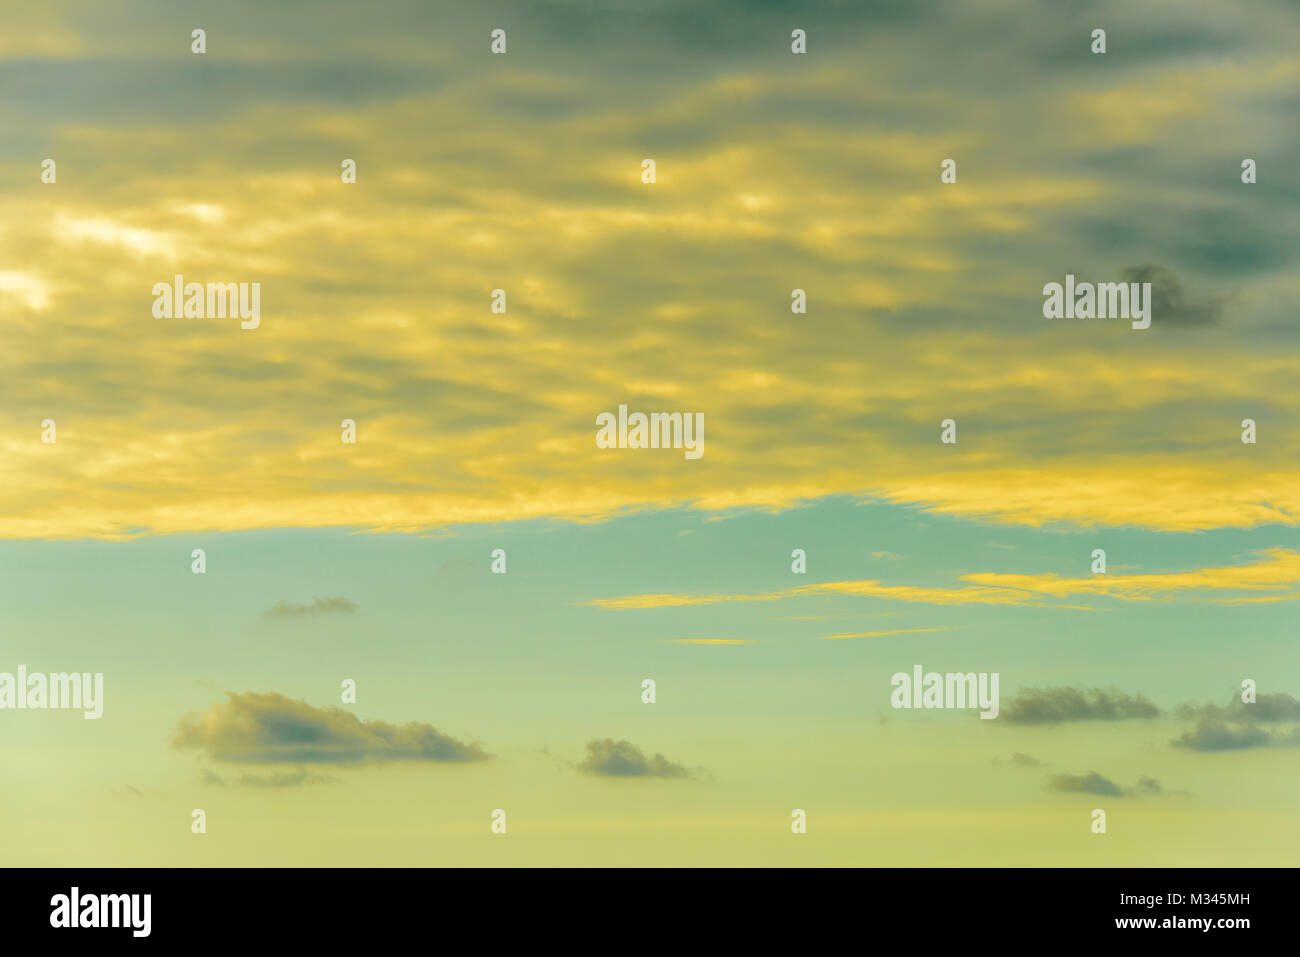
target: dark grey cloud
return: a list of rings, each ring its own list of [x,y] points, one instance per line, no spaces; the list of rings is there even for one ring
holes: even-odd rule
[[[1108,797],[1130,797],[1172,795],[1188,795],[1187,791],[1166,791],[1158,780],[1146,775],[1140,775],[1134,787],[1125,789],[1095,771],[1091,771],[1084,775],[1058,774],[1051,777],[1046,785],[1048,790],[1069,793],[1084,793]]]
[[[1201,705],[1188,704],[1179,706],[1176,710],[1177,716],[1184,719],[1215,720],[1246,723],[1300,722],[1300,701],[1287,693],[1260,694],[1254,703],[1245,703],[1235,694],[1226,706],[1209,704]]]
[[[1259,695],[1255,703],[1247,704],[1236,699],[1236,704],[1253,720],[1261,722],[1300,721],[1300,701],[1293,696],[1282,693]]]
[[[1142,695],[1129,695],[1113,689],[1078,689],[1067,687],[1024,689],[1013,699],[1002,707],[1001,720],[1012,723],[1035,724],[1050,724],[1078,721],[1111,721],[1157,717],[1161,711]]]
[[[1151,283],[1151,310],[1152,322],[1167,326],[1189,326],[1206,325],[1219,322],[1223,315],[1225,301],[1222,295],[1208,295],[1193,299],[1188,294],[1179,276],[1170,269],[1157,265],[1145,264],[1122,269],[1121,281],[1132,283]]]
[[[1270,745],[1274,741],[1267,732],[1257,727],[1234,727],[1225,723],[1213,722],[1202,722],[1193,730],[1185,732],[1179,737],[1170,742],[1176,746],[1199,751],[1218,751],[1239,750]]]
[[[272,620],[290,620],[325,614],[351,613],[359,606],[345,597],[315,598],[310,604],[293,603],[283,600],[263,612],[263,617]]]
[[[1204,704],[1187,704],[1179,706],[1175,713],[1180,718],[1197,722],[1196,726],[1171,741],[1172,745],[1198,751],[1228,751],[1264,747],[1300,747],[1300,700],[1286,693],[1260,694],[1255,702],[1245,703],[1235,694],[1226,705]],[[1292,727],[1284,730],[1275,726],[1289,722]]]
[[[643,777],[688,778],[694,776],[694,772],[682,765],[671,762],[658,752],[650,758],[630,741],[598,740],[594,739],[586,745],[587,754],[586,759],[577,765],[578,769],[595,775],[619,777]]]
[[[336,707],[319,708],[275,693],[227,693],[228,700],[209,709],[184,716],[179,722],[174,741],[176,747],[202,749],[215,761],[231,763],[324,763],[344,764],[390,761],[469,762],[490,758],[477,744],[466,744],[445,735],[430,725],[412,722],[399,727],[382,721],[363,721],[349,711]]]
[[[1281,747],[1300,747],[1300,727],[1293,727],[1287,732],[1278,732],[1273,735],[1273,745]]]

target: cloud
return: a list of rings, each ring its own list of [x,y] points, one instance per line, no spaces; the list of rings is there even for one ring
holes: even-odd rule
[[[244,786],[277,788],[298,786],[306,784],[329,783],[336,783],[341,780],[336,776],[315,774],[302,768],[292,772],[277,771],[267,775],[261,775],[245,773],[240,777],[240,784]]]
[[[663,593],[641,594],[591,600],[580,604],[602,608],[618,610],[689,606],[721,603],[782,600],[792,598],[834,594],[886,598],[904,601],[951,605],[976,603],[1026,605],[1047,604],[1033,599],[1021,591],[1006,589],[976,588],[935,588],[920,586],[889,586],[875,580],[864,580],[811,584],[754,594],[705,594]]]
[[[1216,323],[1221,319],[1224,307],[1224,299],[1220,296],[1209,296],[1190,302],[1180,278],[1171,270],[1157,265],[1142,265],[1124,269],[1121,274],[1123,282],[1138,283],[1151,283],[1151,314],[1153,323],[1171,326],[1194,326]]]
[[[962,576],[963,580],[983,585],[1017,589],[1061,599],[1079,596],[1102,596],[1131,601],[1145,601],[1188,592],[1221,593],[1244,592],[1247,596],[1216,595],[1223,603],[1233,603],[1250,600],[1250,596],[1265,593],[1268,598],[1300,599],[1300,550],[1270,548],[1257,553],[1251,561],[1230,565],[1214,566],[1169,572],[1138,573],[1067,578],[1051,574],[974,573]]]
[[[939,605],[982,604],[1069,608],[1090,608],[1069,603],[1078,598],[1107,598],[1125,601],[1164,600],[1183,593],[1203,593],[1207,599],[1228,605],[1255,601],[1300,599],[1300,550],[1269,548],[1240,564],[1143,574],[1105,575],[1071,578],[1050,574],[978,572],[957,576],[962,586],[945,588],[909,585],[887,585],[878,580],[868,580],[816,583],[759,593],[719,594],[652,593],[589,600],[581,604],[608,609],[640,609],[758,601],[772,601],[813,596],[838,595],[870,597]]]
[[[1004,722],[1026,724],[1051,724],[1080,721],[1113,721],[1157,717],[1161,711],[1142,695],[1130,695],[1114,690],[1055,687],[1042,689],[1024,689],[1013,699],[1002,706],[1001,717]]]
[[[1050,777],[1046,786],[1048,790],[1069,793],[1083,793],[1108,797],[1129,797],[1175,795],[1187,796],[1190,792],[1183,791],[1166,791],[1158,780],[1146,775],[1139,776],[1137,783],[1131,788],[1123,788],[1093,770],[1084,775],[1058,774]]]
[[[883,630],[855,633],[843,633],[821,636],[822,640],[832,640],[871,637],[880,637],[897,635],[933,632],[951,630],[948,626],[940,627]]]
[[[1136,795],[1158,795],[1164,793],[1161,785],[1159,781],[1148,776],[1140,776],[1136,786],[1132,789],[1130,793]]]
[[[181,718],[173,742],[176,747],[201,749],[216,761],[231,763],[326,763],[343,764],[390,761],[471,762],[490,758],[477,744],[466,744],[444,735],[428,724],[410,723],[399,727],[382,721],[363,721],[352,713],[337,707],[318,708],[276,693],[227,693],[228,701],[215,704],[207,712],[195,712]]]
[[[752,643],[752,639],[708,638],[677,638],[675,639],[666,639],[667,642],[676,643],[698,645],[736,645]]]
[[[265,775],[243,773],[237,782],[242,786],[270,788],[291,787],[308,784],[327,783],[336,783],[342,779],[333,776],[317,774],[301,768],[294,771],[278,771]],[[203,769],[199,777],[204,785],[225,787],[228,783],[225,778],[209,769]]]
[[[993,766],[997,767],[1001,767],[1005,765],[1021,767],[1036,767],[1045,766],[1045,762],[1041,761],[1028,753],[1020,752],[1013,752],[1010,757],[1005,761],[1000,757],[995,757],[992,761]]]
[[[1260,694],[1254,703],[1243,702],[1238,695],[1233,695],[1227,706],[1209,705],[1181,705],[1175,710],[1178,717],[1188,719],[1214,720],[1249,723],[1300,722],[1300,701],[1293,696],[1284,693]]]
[[[1286,693],[1260,694],[1254,703],[1243,702],[1235,693],[1226,706],[1211,704],[1181,704],[1175,712],[1179,718],[1196,721],[1197,725],[1170,742],[1175,746],[1205,752],[1241,750],[1263,747],[1300,747],[1300,700]],[[1290,722],[1290,729],[1269,730],[1259,725],[1278,725]]]
[[[59,178],[60,217],[50,216],[49,187],[14,169],[0,249],[0,304],[16,317],[0,333],[0,401],[14,424],[1,434],[7,480],[0,485],[0,537],[116,537],[205,529],[342,526],[403,531],[540,517],[601,518],[629,508],[790,507],[816,497],[862,493],[941,512],[1037,526],[1055,522],[1181,528],[1297,522],[1299,437],[1276,432],[1244,461],[1208,422],[1206,407],[1236,408],[1242,395],[1266,396],[1278,422],[1296,418],[1293,300],[1295,195],[1239,184],[1219,145],[1287,127],[1296,75],[1285,12],[1205,10],[1185,29],[1134,12],[1113,27],[1131,56],[1106,63],[1109,82],[1099,85],[1081,14],[1017,31],[1032,3],[890,3],[900,16],[839,2],[809,15],[815,57],[775,56],[790,33],[776,7],[723,19],[688,4],[565,3],[572,16],[551,23],[536,4],[507,4],[526,41],[504,61],[449,46],[430,64],[424,23],[456,36],[477,20],[404,3],[403,26],[323,15],[306,27],[245,3],[221,35],[240,63],[139,55],[169,41],[164,24],[65,23],[43,13],[1,38],[0,80],[33,92],[0,105],[20,158],[65,135],[69,153],[115,158]],[[1043,322],[1037,291],[1072,262],[1102,277],[1149,276],[1158,287],[1156,323],[1200,327],[1175,350],[1116,349],[1118,326]],[[679,456],[600,454],[592,440],[591,416],[627,397],[708,410],[707,468],[682,469]],[[228,324],[150,319],[149,288],[178,271],[198,281],[258,279],[265,290],[263,326],[242,334]],[[318,162],[354,144],[403,141],[407,157],[346,190]],[[54,458],[20,424],[45,417],[52,400],[78,427],[76,455]],[[793,270],[814,297],[816,327],[754,321],[789,307],[778,278]],[[344,449],[320,413],[343,395],[366,440]],[[482,320],[484,293],[520,262],[507,314]],[[932,409],[963,409],[961,447],[937,443]],[[1261,174],[1296,167],[1295,142],[1262,143]],[[939,188],[936,157],[963,156],[961,186]],[[636,176],[648,142],[658,151],[660,184],[646,189]],[[1160,456],[1140,422],[1176,438],[1186,455]],[[185,144],[221,140],[224,174]],[[1269,335],[1221,336],[1229,300],[1238,322]],[[945,37],[981,36],[934,59],[936,30]],[[1213,71],[1187,58],[1199,49],[1232,54]],[[1014,76],[1024,62],[1053,64],[1028,86]],[[562,67],[579,49],[590,75],[580,80]],[[289,37],[299,54],[292,65],[275,59]],[[39,328],[42,350],[23,348]]]
[[[1193,730],[1185,732],[1177,738],[1171,741],[1172,745],[1198,751],[1218,751],[1241,750],[1258,747],[1265,747],[1278,742],[1265,730],[1255,727],[1233,727],[1223,723],[1203,722]]]
[[[49,303],[48,289],[42,281],[34,275],[17,272],[0,272],[0,296],[11,295],[21,300],[30,310],[41,311],[47,308]]]
[[[1124,795],[1123,789],[1108,779],[1095,772],[1090,772],[1085,775],[1058,774],[1051,777],[1046,787],[1050,790],[1065,792],[1095,794],[1093,795],[1119,797]]]
[[[579,770],[595,775],[615,777],[643,777],[686,778],[695,777],[695,772],[682,765],[671,762],[658,752],[649,758],[637,747],[628,741],[600,740],[594,739],[586,745],[587,757],[576,766]]]
[[[322,598],[315,599],[309,604],[298,604],[282,600],[272,607],[264,610],[263,617],[273,620],[289,620],[325,614],[344,613],[353,613],[358,606],[345,597]]]
[[[1234,703],[1239,706],[1250,716],[1250,720],[1261,722],[1292,721],[1300,721],[1300,701],[1293,696],[1281,693],[1259,695],[1256,703],[1248,704],[1234,698]]]

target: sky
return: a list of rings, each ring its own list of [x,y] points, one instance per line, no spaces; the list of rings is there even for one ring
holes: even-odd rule
[[[0,710],[0,863],[19,865],[338,866],[1290,866],[1300,851],[1300,668],[1292,604],[1300,595],[1296,293],[1300,75],[1294,2],[1076,3],[1051,12],[1022,0],[939,3],[303,3],[134,3],[115,9],[70,2],[8,12],[0,52],[0,671],[103,673],[103,718],[56,710]],[[1152,283],[1152,327],[1107,319],[1044,319],[1042,287],[1065,278]],[[704,453],[598,446],[595,417],[619,409],[704,414]],[[892,707],[892,676],[924,671],[1000,675],[1000,713]],[[155,317],[153,285],[184,281],[261,283],[261,321]]]

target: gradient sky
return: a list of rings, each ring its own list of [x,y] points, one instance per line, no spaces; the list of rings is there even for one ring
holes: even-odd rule
[[[1300,597],[1300,339],[1295,331],[1300,85],[1295,3],[1082,3],[1049,12],[1023,0],[970,3],[589,3],[125,3],[125,12],[72,3],[12,12],[0,57],[0,670],[104,671],[105,714],[0,711],[0,864],[380,864],[1291,865],[1300,851],[1300,667],[1292,602]],[[395,760],[376,750],[357,763],[245,756],[179,738],[187,714],[233,726],[226,693],[304,701],[323,728],[345,677],[358,681],[357,718],[423,727],[492,755],[484,761]],[[1100,282],[1141,274],[1156,285],[1153,325],[1043,319],[1041,288],[1071,273]],[[890,708],[890,675],[915,665],[1001,674],[1000,719]],[[596,448],[594,417],[623,403],[635,410],[704,412],[705,455]],[[260,281],[262,324],[152,318],[153,283]],[[1013,703],[1045,687],[1141,697],[1155,716],[1019,721]],[[687,773],[610,776],[584,763],[588,741],[625,740]],[[1250,677],[1273,718],[1227,708]],[[808,810],[809,834],[790,835],[790,809]],[[1107,809],[1109,834],[1089,833],[1091,808]],[[508,54],[489,55],[488,32],[507,30]],[[508,811],[508,836],[488,833],[493,808]],[[208,811],[208,835],[190,834],[190,809]],[[789,53],[792,28],[808,30],[808,55]],[[790,314],[791,289],[808,290],[808,315]],[[944,418],[958,421],[958,445],[938,442]],[[1088,51],[1094,26],[1109,33],[1104,57]],[[207,550],[207,575],[190,574],[191,549]],[[339,442],[341,419],[358,422],[358,444]],[[193,28],[207,30],[207,55],[189,53]],[[959,181],[941,186],[938,164],[951,156]],[[490,313],[492,289],[507,290],[509,313]],[[1107,550],[1108,574],[1090,573],[1092,549]],[[508,574],[489,573],[494,548],[507,550]],[[58,183],[39,182],[44,157],[58,161]],[[792,549],[808,551],[807,575],[791,574]],[[357,160],[358,183],[339,182],[342,159]],[[1258,162],[1259,183],[1240,183],[1244,157]],[[640,703],[644,677],[658,681],[658,703]],[[1239,441],[1244,417],[1258,422],[1257,444]],[[57,420],[57,444],[39,441],[44,418]]]

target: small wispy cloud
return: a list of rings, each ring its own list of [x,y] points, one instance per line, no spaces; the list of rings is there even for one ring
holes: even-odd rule
[[[833,640],[859,638],[879,637],[896,635],[946,631],[952,629],[949,627],[933,627],[929,628],[898,629],[871,631],[855,633],[843,633],[820,636],[821,640]]]
[[[1077,599],[1107,599],[1135,602],[1169,600],[1176,596],[1194,596],[1224,605],[1258,600],[1279,601],[1300,599],[1300,550],[1275,548],[1261,550],[1250,563],[1169,572],[1065,578],[1053,573],[1030,574],[986,572],[958,575],[958,585],[944,588],[925,585],[888,585],[877,579],[813,583],[764,592],[699,594],[677,593],[646,593],[588,600],[578,604],[612,610],[624,610],[694,606],[728,603],[780,601],[793,598],[834,596],[865,597],[944,606],[979,604],[1090,610],[1095,606],[1070,603]]]
[[[335,783],[339,781],[338,777],[313,773],[303,769],[299,769],[292,772],[277,771],[267,775],[243,774],[240,779],[240,785],[246,786],[278,788],[299,786],[307,784],[330,783]]]
[[[294,771],[277,771],[264,775],[249,773],[242,774],[238,780],[239,785],[250,787],[273,788],[295,787],[310,784],[338,783],[341,779],[331,775],[322,775],[300,768]],[[201,780],[205,785],[220,786],[227,786],[228,782],[220,775],[205,768],[201,773]]]
[[[1013,752],[1008,760],[1004,761],[1000,758],[995,758],[992,763],[996,766],[1001,766],[1005,764],[1021,767],[1036,767],[1043,766],[1044,762],[1027,753],[1021,752]]]
[[[665,640],[672,643],[708,645],[736,645],[754,643],[749,639],[711,638],[676,638]]]
[[[307,604],[294,603],[282,600],[275,605],[263,611],[263,617],[270,620],[289,620],[326,614],[353,613],[359,607],[346,597],[332,597],[330,598],[318,598]]]

